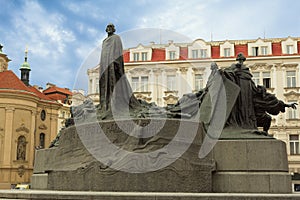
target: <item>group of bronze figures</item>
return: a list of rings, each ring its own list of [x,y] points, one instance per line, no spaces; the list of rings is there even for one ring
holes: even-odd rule
[[[216,63],[211,63],[211,74],[205,88],[193,94],[186,94],[173,106],[169,106],[165,108],[158,107],[153,103],[148,103],[142,100],[136,99],[133,93],[124,71],[123,51],[121,39],[118,35],[114,34],[115,28],[113,24],[109,24],[106,29],[108,37],[103,41],[100,62],[99,86],[100,96],[100,103],[96,108],[99,120],[129,117],[135,118],[144,117],[156,117],[183,118],[201,118],[201,115],[211,115],[212,110],[204,112],[200,112],[202,106],[207,106],[205,100],[209,95],[212,96],[212,90],[216,90],[214,95],[218,94],[221,86],[225,88],[226,97],[217,97],[226,99],[227,108],[225,110],[228,114],[225,121],[224,127],[235,127],[252,130],[256,130],[260,127],[263,127],[263,134],[267,134],[272,120],[270,115],[276,115],[281,112],[285,112],[286,107],[296,108],[297,103],[287,104],[282,101],[277,99],[274,95],[268,92],[264,86],[256,85],[253,80],[249,68],[243,63],[246,59],[242,53],[237,54],[237,60],[238,62],[225,69],[219,69]],[[72,113],[74,118],[79,118],[90,110],[92,113],[92,103],[87,101],[81,106],[72,108]],[[212,86],[217,80],[221,80],[220,88]],[[211,103],[210,107],[216,106]],[[71,124],[75,122],[71,121]]]

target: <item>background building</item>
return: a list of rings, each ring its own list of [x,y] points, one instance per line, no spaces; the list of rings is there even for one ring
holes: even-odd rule
[[[287,103],[295,102],[299,104],[300,96],[300,74],[299,70],[300,58],[300,38],[289,37],[285,38],[272,38],[248,40],[205,41],[201,39],[197,39],[191,43],[175,43],[171,41],[167,44],[156,44],[144,45],[140,44],[136,47],[130,48],[124,51],[125,69],[127,77],[137,98],[143,99],[149,102],[155,102],[161,106],[165,106],[169,104],[174,104],[183,94],[193,92],[205,87],[210,71],[210,63],[213,61],[217,63],[220,68],[228,67],[235,62],[236,55],[241,51],[247,58],[245,64],[250,68],[255,83],[266,87],[269,92],[274,94],[280,99]],[[273,116],[272,124],[269,133],[270,134],[286,143],[289,162],[289,168],[292,175],[293,179],[297,179],[300,169],[300,150],[299,143],[300,127],[299,108],[295,110],[291,109],[287,109],[285,113],[281,113],[277,116]],[[99,93],[99,65],[88,71],[89,79],[89,85],[88,96],[99,103]],[[294,180],[295,187],[298,187],[296,180]]]
[[[10,60],[2,51],[2,45],[0,48],[0,189],[7,189],[12,187],[16,184],[30,182],[30,178],[32,174],[33,168],[35,149],[48,147],[50,143],[56,136],[61,126],[61,121],[60,113],[65,112],[67,118],[69,115],[69,106],[71,98],[71,91],[63,90],[68,97],[68,101],[60,102],[61,98],[56,98],[51,93],[52,89],[46,90],[46,93],[40,92],[41,88],[29,85],[30,66],[27,60],[27,51],[24,63],[20,66],[21,76],[21,80],[10,70],[8,70],[8,63]],[[61,92],[58,88],[57,94]]]

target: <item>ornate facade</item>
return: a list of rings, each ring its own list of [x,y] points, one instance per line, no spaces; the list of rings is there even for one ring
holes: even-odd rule
[[[167,44],[159,44],[141,45],[125,50],[123,55],[124,57],[126,74],[129,81],[136,96],[149,102],[154,102],[161,106],[165,106],[169,104],[174,104],[183,94],[193,92],[205,87],[210,71],[210,64],[213,60],[221,68],[229,67],[235,60],[237,53],[242,52],[247,58],[245,63],[251,70],[255,83],[266,87],[268,91],[274,94],[280,99],[288,103],[296,102],[300,105],[300,38],[290,37],[286,38],[273,38],[249,40],[237,40],[215,41],[207,42],[201,39],[196,40],[191,43],[175,43],[171,41]],[[281,113],[277,116],[273,116],[272,124],[269,133],[275,137],[286,142],[289,161],[289,168],[292,175],[298,175],[300,172],[300,118],[299,107],[295,110],[288,108],[285,113]],[[99,65],[88,71],[89,79],[89,87],[88,96],[99,101],[97,85],[99,77]],[[294,181],[295,187],[297,187],[297,181]]]

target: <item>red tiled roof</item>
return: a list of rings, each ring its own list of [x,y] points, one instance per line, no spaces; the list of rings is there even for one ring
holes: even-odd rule
[[[43,91],[43,93],[47,95],[47,94],[54,93],[60,93],[68,95],[72,95],[72,92],[69,90],[64,88],[60,88],[56,86],[51,86],[53,87],[50,87]]]
[[[25,91],[32,92],[11,70],[7,70],[7,71],[0,72],[0,88],[3,89],[23,90]]]
[[[47,96],[34,87],[30,86],[29,88],[28,86],[29,90],[30,90],[37,95],[40,99],[52,101],[52,99]]]
[[[51,103],[56,103],[48,97],[35,88],[31,86],[26,86],[11,70],[7,70],[7,71],[0,72],[0,89],[6,89],[10,91],[10,92],[19,93],[23,91],[30,92],[31,95],[36,96],[43,100],[52,101],[54,102]]]

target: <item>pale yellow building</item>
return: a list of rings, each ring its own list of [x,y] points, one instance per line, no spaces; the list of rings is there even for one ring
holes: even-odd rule
[[[225,68],[236,62],[235,57],[241,51],[247,58],[245,64],[249,67],[253,75],[253,79],[255,83],[266,87],[268,91],[274,94],[280,99],[287,103],[295,102],[300,104],[300,38],[292,37],[285,38],[273,38],[246,40],[206,41],[198,39],[190,43],[175,43],[171,41],[167,44],[159,44],[139,45],[124,51],[125,70],[128,79],[136,96],[150,102],[154,102],[161,106],[165,106],[169,104],[174,104],[183,94],[197,91],[205,86],[210,72],[210,63],[213,61],[217,63],[220,68]],[[272,124],[269,133],[270,134],[286,143],[288,156],[290,172],[296,180],[300,172],[300,118],[299,107],[295,110],[288,108],[285,113],[281,113],[277,116],[273,116]],[[89,87],[88,96],[99,102],[98,88],[99,72],[99,65],[88,71],[89,79]],[[300,182],[294,180],[295,188],[300,187]]]
[[[10,70],[8,70],[8,62],[10,61],[7,56],[2,51],[2,45],[0,51],[0,189],[8,189],[19,183],[29,183],[33,168],[35,149],[48,147],[50,143],[56,136],[58,132],[58,124],[59,110],[61,109],[62,105],[41,92],[35,87],[29,86],[29,78],[30,66],[27,61],[27,54],[25,57],[25,61],[21,66],[21,80]]]

